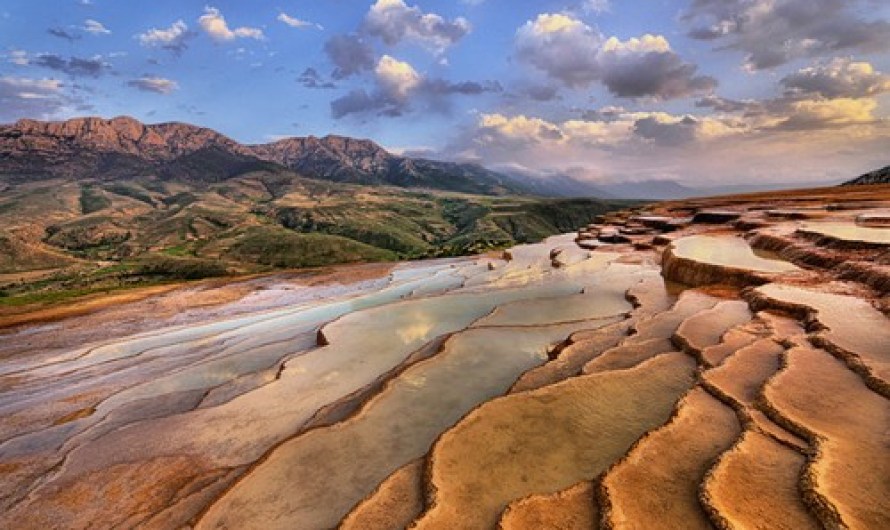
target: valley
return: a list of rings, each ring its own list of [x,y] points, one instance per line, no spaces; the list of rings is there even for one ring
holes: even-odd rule
[[[263,147],[264,156],[290,166],[247,158],[246,148],[206,129],[177,124],[145,126],[131,119],[83,119],[55,124],[26,121],[0,131],[0,315],[8,315],[111,291],[208,278],[237,276],[369,261],[381,262],[476,254],[542,239],[592,221],[593,216],[631,205],[634,201],[540,197],[521,193],[521,189],[490,185],[494,177],[478,168],[410,161],[393,156],[371,142],[333,138],[300,142],[295,139]],[[411,169],[402,180],[386,181],[376,174],[390,175],[393,163]],[[448,171],[446,180],[430,181],[426,176]],[[114,161],[87,166],[90,160],[114,157]],[[129,156],[139,163],[121,164],[120,156]],[[207,144],[214,147],[216,155],[207,155]]]

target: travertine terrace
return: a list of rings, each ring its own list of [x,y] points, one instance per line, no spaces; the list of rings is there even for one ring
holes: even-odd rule
[[[272,276],[226,284],[192,286],[58,320],[5,326],[0,344],[0,529],[96,528],[365,529],[709,528],[728,529],[890,528],[890,223],[890,186],[866,186],[671,202],[607,215],[576,233],[477,257],[341,269],[323,279]]]

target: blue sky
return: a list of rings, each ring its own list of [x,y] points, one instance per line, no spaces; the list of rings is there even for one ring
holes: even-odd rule
[[[889,162],[890,142],[890,5],[876,0],[576,0],[456,0],[452,1],[394,0],[211,1],[5,0],[0,7],[0,123],[22,118],[59,119],[84,115],[130,115],[147,122],[182,121],[210,127],[243,142],[263,142],[282,136],[340,134],[371,138],[391,149],[416,155],[479,162],[493,168],[542,176],[559,173],[595,180],[641,180],[667,178],[690,183],[813,181],[842,178]]]

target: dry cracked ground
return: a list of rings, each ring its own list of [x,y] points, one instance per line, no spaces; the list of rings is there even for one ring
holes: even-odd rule
[[[890,528],[890,189],[886,186],[665,203],[606,216],[574,233],[491,256],[345,269],[321,282],[274,276],[225,285],[190,287],[56,321],[9,328],[0,337],[0,528],[454,529],[707,528],[729,529]]]

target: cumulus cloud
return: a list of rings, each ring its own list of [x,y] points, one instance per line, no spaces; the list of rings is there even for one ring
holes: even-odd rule
[[[674,99],[712,90],[718,83],[714,78],[696,75],[697,67],[682,60],[671,48],[666,38],[656,35],[648,35],[623,41],[613,37],[606,39],[596,30],[577,19],[565,14],[540,14],[535,21],[529,21],[517,31],[515,42],[516,53],[520,59],[542,71],[551,78],[571,88],[584,88],[597,81],[602,82],[610,92],[617,96],[630,98],[651,97],[662,99]]]
[[[362,114],[374,112],[382,116],[394,117],[403,115],[411,109],[412,103],[421,102],[433,111],[447,111],[449,107],[447,97],[454,95],[477,95],[489,92],[499,92],[503,90],[500,84],[490,81],[481,83],[472,81],[454,82],[441,79],[430,79],[417,72],[411,64],[384,54],[374,66],[374,80],[375,88],[371,91],[356,89],[330,103],[333,117],[338,119],[351,114]]]
[[[377,82],[389,97],[398,100],[403,100],[407,97],[409,93],[420,85],[422,78],[410,64],[406,62],[398,60],[388,55],[383,55],[375,68],[375,74]]]
[[[745,65],[751,70],[770,69],[801,57],[812,57],[843,50],[866,52],[878,52],[890,49],[890,21],[865,19],[860,14],[870,1],[866,0],[694,0],[683,18],[693,26],[688,35],[696,39],[726,42],[725,48],[742,51],[746,54]]]
[[[85,58],[71,57],[67,59],[58,55],[52,54],[40,54],[30,64],[58,71],[74,77],[82,76],[93,77],[98,77],[104,73],[110,67],[99,58]]]
[[[178,82],[166,78],[151,76],[144,76],[140,78],[131,80],[126,83],[129,86],[146,92],[150,92],[158,94],[167,95],[179,89]]]
[[[775,129],[794,130],[812,130],[838,128],[876,123],[874,112],[878,103],[872,99],[837,98],[826,100],[804,100],[791,103],[789,108],[788,117],[776,124]]]
[[[563,14],[540,14],[535,21],[529,21],[517,31],[515,42],[517,56],[522,60],[545,72],[548,76],[574,88],[585,87],[600,77],[597,56],[604,39],[601,34],[579,20]]]
[[[633,38],[623,42],[613,37],[606,41],[599,52],[598,59],[603,84],[607,87],[610,92],[620,97],[637,97],[652,96],[662,99],[671,99],[684,97],[692,94],[711,91],[718,85],[716,79],[706,76],[696,76],[697,66],[684,62],[677,54],[672,51],[668,42],[663,36],[647,35],[640,38]]]
[[[816,95],[828,98],[859,98],[872,97],[890,91],[890,76],[876,71],[869,62],[856,62],[849,58],[836,58],[828,62],[799,70],[784,77],[780,82],[791,95]]]
[[[293,28],[301,29],[310,28],[315,28],[319,30],[325,29],[319,24],[311,22],[294,17],[283,12],[278,15],[277,20]]]
[[[331,102],[332,116],[338,119],[350,114],[361,114],[376,111],[385,116],[401,116],[408,107],[410,94],[422,84],[424,78],[408,63],[384,54],[374,68],[376,89],[371,93],[363,89],[356,89],[344,96]]]
[[[710,140],[727,136],[751,132],[750,124],[743,121],[726,118],[704,117],[697,117],[692,115],[676,116],[667,113],[655,112],[640,116],[634,121],[633,128],[634,134],[662,145],[671,146],[678,146],[693,142]]]
[[[106,28],[103,24],[95,20],[91,19],[87,19],[84,23],[83,30],[91,34],[96,35],[107,35],[113,33]]]
[[[522,115],[508,116],[497,113],[480,115],[478,122],[479,135],[476,141],[486,144],[498,144],[506,146],[514,146],[518,148],[537,143],[563,140],[565,136],[559,126],[541,118]]]
[[[666,146],[678,146],[698,140],[702,141],[750,132],[750,128],[742,120],[726,117],[702,117],[690,115],[674,115],[663,112],[630,112],[617,107],[608,107],[597,111],[589,111],[580,119],[553,122],[537,117],[529,117],[524,115],[508,116],[500,114],[482,114],[479,119],[475,136],[476,143],[482,145],[521,149],[537,144],[551,148],[564,149],[584,147],[612,148],[617,145],[637,141],[652,142]]]
[[[63,91],[63,85],[60,81],[51,79],[38,79],[8,76],[0,76],[0,120],[12,120],[23,117],[47,118],[58,112],[68,103]]]
[[[194,36],[193,32],[189,31],[187,24],[182,20],[178,20],[169,27],[164,29],[156,28],[152,28],[145,32],[136,36],[142,46],[160,48],[168,50],[178,54],[184,52],[187,47],[187,41]]]
[[[371,7],[364,20],[363,30],[370,35],[378,37],[389,45],[394,45],[406,39],[418,42],[437,52],[441,52],[461,39],[471,31],[471,26],[466,19],[459,17],[450,21],[435,13],[425,13],[417,6],[409,6],[402,0],[378,0]]]
[[[231,41],[240,38],[249,38],[259,40],[264,39],[264,34],[259,28],[247,27],[239,27],[231,29],[223,15],[218,8],[207,6],[203,15],[199,17],[198,22],[202,29],[214,40],[218,42],[222,42]]]
[[[767,182],[791,182],[795,180],[817,180],[844,168],[874,165],[885,159],[890,127],[886,120],[874,119],[874,100],[843,101],[835,99],[790,103],[779,113],[768,116],[709,114],[674,114],[656,111],[629,111],[615,106],[586,111],[581,119],[555,120],[533,115],[489,113],[480,115],[472,127],[459,131],[438,156],[447,158],[474,161],[493,167],[518,164],[545,174],[556,175],[570,174],[579,179],[632,180],[670,179],[688,183]],[[850,133],[837,134],[841,127]]]
[[[828,131],[839,128],[878,124],[883,121],[875,114],[878,104],[874,97],[890,91],[890,77],[875,70],[871,63],[854,61],[849,58],[837,58],[826,62],[821,61],[787,75],[778,82],[783,91],[775,97],[759,100],[748,100],[740,101],[723,98],[713,94],[700,99],[695,103],[698,108],[710,108],[720,113],[738,115],[754,129],[761,131],[781,130],[788,131]]]
[[[339,119],[351,114],[361,114],[384,108],[388,105],[384,98],[370,95],[365,89],[356,89],[343,96],[332,101],[331,104],[331,113],[333,118]],[[389,113],[394,114],[395,110]]]
[[[336,79],[343,79],[358,73],[372,69],[375,64],[373,48],[358,35],[335,35],[326,41],[324,47],[325,52],[335,67],[332,76]]]

